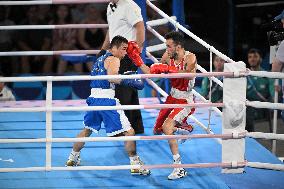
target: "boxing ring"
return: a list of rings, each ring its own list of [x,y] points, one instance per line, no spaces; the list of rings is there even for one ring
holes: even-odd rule
[[[278,159],[251,137],[283,140],[283,135],[257,133],[236,132],[226,133],[222,132],[222,120],[224,115],[217,107],[227,108],[228,104],[208,102],[195,91],[194,92],[199,99],[197,103],[187,105],[197,107],[197,112],[187,121],[195,126],[193,134],[188,136],[152,136],[152,128],[158,113],[158,109],[169,107],[178,107],[182,105],[170,105],[160,104],[157,98],[140,99],[141,105],[134,106],[104,107],[86,107],[84,100],[56,101],[52,100],[52,82],[57,81],[120,78],[139,78],[146,79],[160,77],[177,78],[193,76],[204,77],[210,77],[214,81],[223,86],[222,82],[212,76],[221,75],[232,79],[251,75],[265,76],[276,78],[284,78],[283,74],[260,72],[236,72],[208,73],[199,66],[199,70],[205,73],[189,74],[176,74],[158,75],[154,74],[90,77],[92,76],[22,77],[0,78],[1,82],[47,81],[47,88],[46,101],[28,101],[0,103],[0,188],[113,188],[240,188],[284,188],[284,167]],[[73,138],[82,128],[83,111],[90,110],[109,110],[112,109],[141,109],[146,134],[133,137],[106,137],[104,132],[99,133],[99,137],[81,138]],[[132,168],[140,168],[135,165],[129,165],[127,156],[122,149],[124,140],[137,140],[137,151],[146,163],[143,167],[152,169],[152,174],[148,176],[131,176],[128,170]],[[245,160],[241,161],[222,162],[222,143],[220,139],[245,140]],[[83,159],[82,166],[76,167],[63,167],[71,149],[73,141],[88,141],[81,153]],[[179,147],[183,158],[183,165],[168,164],[172,161],[167,141],[170,138],[192,138]],[[172,168],[180,166],[189,169],[189,176],[179,180],[169,181],[165,178]],[[1,52],[0,56],[39,55],[48,55],[74,53],[73,51],[61,51],[59,52]],[[256,102],[246,102],[246,106],[263,107],[275,109],[284,109],[282,104],[275,103],[271,104]],[[211,56],[213,52],[228,62],[235,62],[193,35],[194,39],[199,40],[209,49]],[[246,171],[241,174],[221,174],[223,167],[233,169],[242,168]],[[150,54],[152,50],[165,48],[164,44],[147,48],[147,55],[154,60],[156,59]],[[183,31],[183,27],[166,15],[162,15],[170,22]],[[151,2],[147,0],[147,4],[162,14]],[[152,83],[156,89],[166,96],[164,92]],[[97,51],[88,52],[80,51],[75,53],[96,53]],[[215,111],[210,111],[210,116],[208,116],[208,107]],[[147,28],[155,32],[148,24]],[[206,126],[210,119],[210,128]],[[163,42],[163,37],[156,33]]]

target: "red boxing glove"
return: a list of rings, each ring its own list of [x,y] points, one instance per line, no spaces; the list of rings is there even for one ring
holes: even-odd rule
[[[160,74],[161,72],[159,68],[160,68],[160,64],[158,63],[154,63],[156,64],[152,64],[150,67],[150,73],[153,74]]]
[[[144,63],[141,57],[140,56],[140,49],[138,45],[135,41],[129,41],[128,43],[127,54],[128,56],[133,62],[137,67],[140,67],[143,63],[144,65]]]
[[[139,55],[140,51],[140,48],[136,42],[134,41],[129,41],[128,44],[127,53],[138,53]]]
[[[150,73],[154,74],[167,73],[168,71],[168,65],[166,64],[158,63],[154,63],[156,64],[152,64],[150,67]]]
[[[171,73],[178,73],[178,69],[174,66],[168,66],[168,72]]]
[[[156,63],[154,64],[152,64],[150,68],[150,73],[154,74],[167,73],[177,73],[178,71],[178,69],[176,67],[167,65],[168,64]]]

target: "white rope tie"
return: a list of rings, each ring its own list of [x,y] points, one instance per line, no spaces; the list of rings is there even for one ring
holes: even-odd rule
[[[209,78],[209,102],[213,103],[212,102],[212,79],[214,78],[210,77]],[[207,131],[211,131],[210,125],[211,123],[211,114],[212,114],[211,110],[212,110],[210,106],[208,109],[209,113],[208,111],[208,120]],[[212,69],[212,53],[210,50],[210,72],[211,74],[213,70]]]

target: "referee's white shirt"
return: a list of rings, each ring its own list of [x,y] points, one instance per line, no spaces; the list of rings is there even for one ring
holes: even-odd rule
[[[111,3],[109,3],[107,10],[107,19],[109,27],[109,32],[110,42],[115,36],[119,35],[124,37],[128,40],[136,40],[136,30],[134,26],[137,22],[143,21],[143,18],[141,14],[141,10],[139,6],[132,0],[119,0],[116,4],[116,8],[111,8]]]

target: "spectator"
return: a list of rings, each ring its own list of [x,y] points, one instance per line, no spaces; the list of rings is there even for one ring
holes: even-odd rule
[[[39,5],[38,8],[38,12],[41,13],[37,16],[39,17],[39,22],[45,24],[50,23],[53,18],[53,11],[51,10],[51,6],[49,5]]]
[[[19,33],[18,45],[20,50],[23,51],[45,51],[50,50],[51,44],[51,39],[49,31],[45,30],[26,30],[22,31],[22,29]],[[52,57],[50,56],[22,56],[21,59],[21,73],[32,73],[49,72],[50,65],[52,64]],[[26,12],[27,18],[23,21],[22,25],[37,25],[42,24],[39,22],[38,13],[38,8],[35,6],[30,6]]]
[[[81,23],[83,19],[85,19],[86,16],[84,10],[85,10],[85,6],[87,5],[83,4],[75,4],[77,5],[72,5],[71,10],[72,19],[74,22],[75,23]]]
[[[56,50],[76,50],[76,41],[77,31],[78,30],[66,28],[68,29],[53,30],[52,35],[52,39],[53,49]],[[70,9],[65,5],[60,5],[59,7],[58,5],[55,14],[55,18],[52,24],[61,25],[68,24],[72,23],[72,19]],[[60,60],[58,56],[57,56],[53,58],[56,60],[54,61],[58,62],[57,67],[57,73],[59,74],[63,74],[66,72],[68,63],[64,60]],[[74,65],[74,71],[78,73],[82,73],[83,71],[82,64],[71,64]],[[48,69],[51,70],[51,67]]]
[[[106,30],[105,30],[101,28],[95,28],[89,29],[91,28],[86,28],[84,29],[80,29],[78,33],[78,39],[79,45],[81,49],[90,50],[95,50],[99,49],[102,45],[104,41]],[[89,5],[85,7],[86,18],[82,20],[81,24],[104,24],[106,23],[102,18],[100,10],[94,5]],[[88,71],[92,71],[92,64],[90,61],[88,64],[87,62]]]
[[[250,101],[254,101],[269,102],[274,95],[274,80],[266,78],[260,77],[248,76],[247,79],[247,99]],[[246,130],[250,132],[253,132],[255,128],[254,129],[255,120],[260,118],[267,117],[267,113],[266,109],[257,109],[249,106],[247,107],[246,120]],[[261,68],[262,58],[262,53],[257,49],[250,49],[247,54],[248,62],[249,69],[253,71],[265,71]]]
[[[15,48],[14,45],[15,45],[14,42],[15,32],[14,34],[13,30],[0,30],[0,51],[11,51]],[[16,67],[12,61],[12,58],[10,57],[0,57],[0,69],[5,75],[9,75],[9,76],[16,72]],[[6,26],[9,25],[14,25],[15,23],[7,18],[7,11],[6,7],[0,6],[0,25]]]
[[[215,103],[222,102],[223,98],[223,88],[219,85],[216,82],[212,81],[211,94],[211,102]],[[206,77],[204,77],[202,81],[201,91],[201,95],[205,97],[207,99],[209,99],[209,95],[210,87],[209,79]],[[214,70],[212,71],[217,72],[223,72],[224,66],[225,61],[219,57],[218,56],[214,56],[213,60]],[[223,77],[217,77],[218,79],[222,81],[223,79]]]

